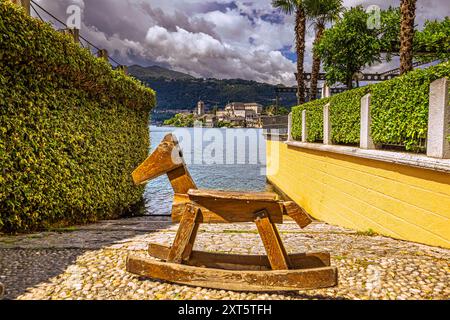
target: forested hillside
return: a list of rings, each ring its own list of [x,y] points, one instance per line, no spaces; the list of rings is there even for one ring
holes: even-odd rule
[[[157,110],[192,109],[194,108],[198,100],[204,100],[207,107],[211,108],[216,104],[220,107],[224,106],[229,102],[256,102],[266,106],[274,103],[275,95],[275,86],[268,84],[238,79],[228,80],[206,79],[198,79],[185,74],[158,67],[150,67],[146,68],[135,66],[129,68],[130,74],[143,81],[156,91],[158,92]],[[285,106],[292,106],[296,104],[296,99],[295,94],[287,94],[282,96],[281,104]]]

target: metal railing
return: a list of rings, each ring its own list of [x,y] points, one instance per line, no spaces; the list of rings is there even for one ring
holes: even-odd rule
[[[29,5],[39,19],[44,22],[50,22],[57,32],[62,30],[58,29],[54,22],[43,19],[42,13],[45,13],[49,17],[61,25],[66,29],[69,29],[66,23],[44,8],[33,0],[31,0]],[[84,37],[80,33],[79,38],[79,42],[81,46],[90,50],[93,55],[98,55],[99,52],[103,50],[98,47]],[[109,61],[114,63],[117,67],[122,65],[112,57],[108,55],[107,57]],[[92,49],[98,50],[93,52]],[[86,44],[83,44],[83,40],[84,42]]]

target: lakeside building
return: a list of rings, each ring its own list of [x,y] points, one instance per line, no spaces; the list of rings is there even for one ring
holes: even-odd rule
[[[224,121],[231,122],[233,125],[238,126],[260,128],[261,126],[261,117],[263,109],[263,106],[257,103],[249,103],[233,102],[226,105],[223,111],[217,111],[216,114],[218,121]]]
[[[208,128],[212,128],[217,127],[218,123],[218,120],[216,115],[212,114],[208,114],[204,116],[204,127]]]
[[[229,112],[232,113],[238,110],[245,110],[245,104],[243,103],[237,102],[233,102],[228,104],[227,104],[224,109],[224,110]]]
[[[244,103],[245,109],[246,110],[252,110],[257,114],[262,114],[263,110],[263,106],[261,104],[255,103],[246,103],[245,105]]]
[[[182,109],[176,110],[165,110],[160,113],[169,113],[175,112],[184,116],[194,116],[194,120],[201,121],[205,127],[212,128],[222,126],[221,123],[235,127],[260,128],[262,127],[262,119],[263,105],[256,103],[250,103],[234,102],[226,105],[223,110],[218,110],[214,112],[207,112],[206,107],[204,102],[200,100],[195,107],[194,110],[186,110]]]
[[[230,116],[228,112],[226,111],[216,111],[216,116],[219,122],[220,121],[226,121]]]
[[[235,116],[228,118],[228,122],[232,123],[234,126],[235,127],[242,128],[246,127],[246,119],[243,117]]]

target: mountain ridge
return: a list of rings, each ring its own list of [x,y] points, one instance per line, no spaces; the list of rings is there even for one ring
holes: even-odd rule
[[[138,65],[133,65],[128,68],[128,72],[137,78],[142,77],[146,77],[161,78],[159,77],[170,79],[194,79],[196,78],[188,74],[172,70],[162,67],[156,65],[152,66],[145,67]]]
[[[180,110],[193,110],[199,100],[203,100],[209,110],[215,106],[222,108],[229,102],[241,102],[248,103],[255,102],[266,106],[274,104],[276,96],[275,88],[279,86],[249,80],[237,79],[209,79],[197,78],[187,74],[158,66],[143,67],[136,65],[128,67],[128,73],[140,80],[157,92],[157,109],[161,111]],[[285,94],[281,96],[281,104],[289,107],[296,104],[296,99],[295,94]]]

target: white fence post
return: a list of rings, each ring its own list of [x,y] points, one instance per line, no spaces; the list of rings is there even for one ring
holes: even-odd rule
[[[371,98],[371,94],[368,94],[361,98],[361,116],[360,139],[360,149],[376,149],[372,139],[371,134],[371,113],[370,108]]]
[[[326,82],[323,84],[321,96],[323,98],[327,98],[331,96],[331,93],[330,88],[327,84]]]
[[[304,110],[302,112],[302,142],[307,142],[308,134],[307,132],[306,113],[308,111]]]
[[[450,113],[448,89],[448,80],[445,78],[441,78],[431,83],[430,87],[429,108],[428,128],[427,147],[427,156],[436,158],[445,159],[450,158],[450,144],[447,138],[450,136]]]
[[[328,102],[323,108],[323,144],[327,145],[331,145],[332,144],[331,139],[331,131],[330,112],[330,105]]]
[[[292,134],[292,112],[290,112],[288,116],[288,124],[287,141],[290,142],[288,141],[293,141]]]

